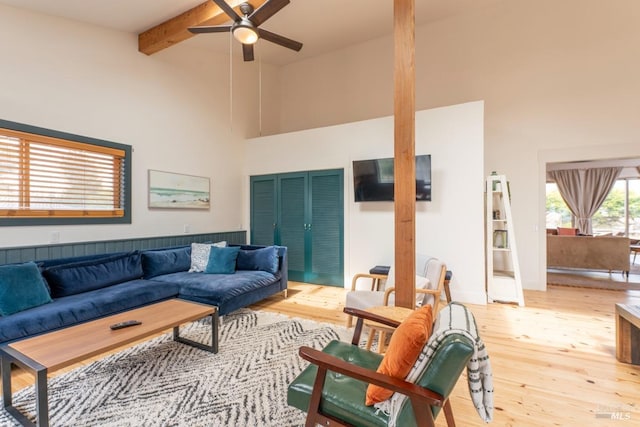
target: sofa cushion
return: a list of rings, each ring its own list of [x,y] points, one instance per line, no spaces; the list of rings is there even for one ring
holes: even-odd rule
[[[153,280],[138,279],[84,293],[73,295],[58,299],[54,299],[52,303],[33,308],[5,317],[0,317],[0,342],[10,341],[47,332],[81,323],[164,300],[177,297],[179,290],[179,286],[175,284],[158,282]]]
[[[204,272],[208,274],[231,274],[235,273],[236,266],[236,262],[240,248],[238,247],[218,247],[212,246],[210,249],[209,259],[206,268]]]
[[[238,253],[237,264],[236,268],[239,270],[255,270],[264,271],[275,274],[278,270],[278,252],[276,246],[269,246],[264,248],[252,250],[242,250]]]
[[[212,246],[219,247],[227,247],[227,242],[225,241],[214,243],[191,243],[191,261],[190,265],[189,272],[202,272],[206,269],[209,259],[210,250]]]
[[[236,270],[234,275],[181,272],[158,276],[151,280],[178,284],[180,288],[179,297],[188,300],[210,305],[214,305],[218,307],[220,315],[225,315],[239,308],[248,306],[277,292],[281,291],[281,276],[262,271],[248,271]]]
[[[92,260],[66,264],[46,268],[43,273],[51,290],[52,298],[58,298],[94,290],[135,279],[141,278],[143,274],[140,253],[135,251],[128,253]]]
[[[37,264],[33,262],[26,263],[0,266],[0,316],[6,316],[34,307],[51,302],[51,298],[48,291]]]
[[[160,275],[189,270],[191,263],[191,246],[185,246],[183,247],[144,251],[141,253],[142,259],[142,266],[145,279],[149,279]]]

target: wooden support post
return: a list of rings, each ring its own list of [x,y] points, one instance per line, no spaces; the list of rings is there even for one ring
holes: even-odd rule
[[[415,182],[415,0],[394,0],[394,52],[395,60],[394,73],[394,133],[395,227],[395,236],[396,306],[415,308],[415,199],[416,195]]]

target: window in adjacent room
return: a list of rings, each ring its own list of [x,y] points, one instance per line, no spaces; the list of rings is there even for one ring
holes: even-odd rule
[[[601,234],[626,235],[633,239],[640,239],[640,179],[634,178],[627,178],[623,179],[618,179],[602,205],[593,217],[593,226],[594,234]]]
[[[607,197],[592,219],[593,234],[598,235],[610,234],[615,235],[626,235],[633,239],[640,239],[640,178],[623,178],[617,180]],[[546,227],[551,229],[559,227],[573,227],[575,219],[562,198],[555,183],[546,183]]]
[[[574,227],[574,217],[561,196],[556,183],[554,182],[548,182],[546,185],[546,229],[555,229],[559,227],[570,228]]]
[[[0,225],[62,224],[113,223],[130,223],[130,164],[131,150],[130,146],[18,124],[12,122],[0,121]]]

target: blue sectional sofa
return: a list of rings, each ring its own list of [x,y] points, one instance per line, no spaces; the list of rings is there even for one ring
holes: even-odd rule
[[[195,271],[192,262],[192,246],[179,247],[48,260],[11,266],[0,266],[0,299],[5,298],[0,304],[0,344],[32,336],[176,297],[201,303],[217,306],[219,315],[224,315],[280,292],[287,293],[287,247],[269,246],[231,245],[232,252],[237,252],[230,270],[220,274],[210,263],[204,271]],[[37,291],[27,295],[31,308],[7,311],[6,300],[13,298],[35,284]],[[35,274],[24,274],[37,268]]]

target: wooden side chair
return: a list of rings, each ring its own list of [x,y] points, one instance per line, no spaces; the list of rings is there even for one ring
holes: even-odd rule
[[[395,277],[392,268],[388,276],[376,274],[359,273],[352,278],[351,291],[347,292],[345,306],[363,310],[372,307],[386,305],[394,305]],[[446,263],[436,258],[420,254],[416,254],[416,291],[417,295],[416,306],[428,304],[432,305],[434,314],[437,310],[446,278]],[[371,290],[356,290],[356,281],[362,278],[372,278]],[[351,327],[353,323],[353,316],[347,316],[347,327]],[[379,289],[382,279],[386,279],[386,285],[384,289]]]
[[[430,362],[420,369],[416,369],[417,380],[413,383],[376,372],[383,358],[380,354],[358,347],[363,326],[363,318],[397,328],[399,323],[361,310],[345,308],[344,312],[358,318],[351,344],[332,340],[322,351],[302,346],[299,351],[300,356],[311,363],[288,387],[288,404],[307,412],[306,426],[385,426],[391,424],[399,427],[414,426],[435,426],[434,421],[443,408],[448,427],[456,427],[449,396],[462,372],[474,353],[474,341],[465,334],[453,333],[441,340],[429,358]],[[394,415],[364,404],[368,384],[374,384],[408,397]],[[428,344],[422,350],[424,354]]]

